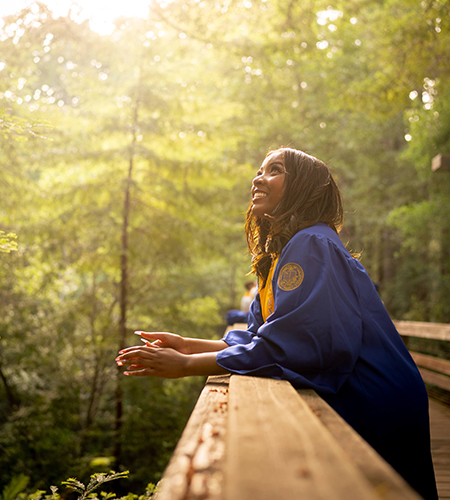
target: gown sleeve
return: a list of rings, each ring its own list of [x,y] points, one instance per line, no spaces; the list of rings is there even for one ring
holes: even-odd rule
[[[353,272],[354,260],[348,252],[326,236],[299,232],[291,240],[280,255],[272,282],[275,306],[274,312],[263,323],[259,296],[253,301],[249,317],[249,328],[246,332],[235,330],[228,333],[224,340],[231,346],[217,353],[217,363],[232,373],[290,380],[297,387],[309,388],[334,395],[352,372],[360,351],[362,339],[362,323],[357,286]]]

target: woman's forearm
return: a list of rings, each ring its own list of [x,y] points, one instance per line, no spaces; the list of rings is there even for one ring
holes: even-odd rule
[[[229,372],[217,364],[216,358],[217,356],[217,352],[205,352],[201,353],[198,353],[187,356],[185,368],[186,372],[184,376],[197,376],[220,375],[229,373]]]
[[[228,347],[225,341],[221,340],[211,340],[195,338],[184,337],[185,344],[187,353],[189,354],[208,353],[217,352],[222,350]]]
[[[197,338],[185,337],[168,332],[147,332],[138,330],[140,331],[135,331],[135,334],[140,335],[142,340],[146,341],[147,345],[151,343],[156,347],[172,348],[181,353],[190,355],[193,354],[207,352],[216,352],[224,349],[229,346],[222,340],[210,340]]]

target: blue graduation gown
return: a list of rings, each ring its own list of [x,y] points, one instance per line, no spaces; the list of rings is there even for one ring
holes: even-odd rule
[[[430,450],[428,399],[424,384],[416,366],[390,318],[371,280],[361,263],[352,257],[333,230],[324,224],[318,224],[297,233],[282,251],[275,269],[272,283],[275,306],[272,314],[264,321],[262,316],[259,293],[251,305],[247,331],[231,330],[223,339],[230,346],[217,354],[217,363],[231,373],[289,380],[297,388],[312,388],[370,444],[426,499],[437,499],[436,488]]]

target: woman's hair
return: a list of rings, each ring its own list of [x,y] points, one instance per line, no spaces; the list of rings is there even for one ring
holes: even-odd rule
[[[301,151],[289,148],[281,148],[274,151],[270,151],[267,156],[280,151],[283,155],[286,173],[285,177],[283,198],[273,213],[265,219],[253,214],[251,204],[247,211],[245,228],[249,251],[252,257],[252,270],[259,278],[261,287],[264,287],[273,259],[280,254],[282,250],[291,238],[299,231],[320,222],[326,224],[338,234],[343,225],[343,210],[340,192],[327,166],[320,160]]]

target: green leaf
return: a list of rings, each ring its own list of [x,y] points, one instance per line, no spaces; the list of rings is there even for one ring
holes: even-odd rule
[[[78,492],[82,493],[84,492],[86,488],[84,484],[75,478],[68,478],[67,480],[62,482],[61,484],[66,486],[71,489]]]
[[[5,486],[2,493],[1,500],[15,500],[19,494],[27,487],[29,481],[29,477],[25,475],[21,474],[13,477],[8,485]]]

